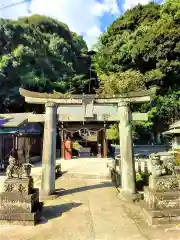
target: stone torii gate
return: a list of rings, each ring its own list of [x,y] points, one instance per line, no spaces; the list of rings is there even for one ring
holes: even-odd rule
[[[121,192],[125,195],[132,195],[136,194],[135,177],[135,168],[132,137],[131,120],[138,120],[142,121],[148,119],[147,114],[143,113],[131,113],[130,104],[149,102],[157,90],[155,88],[138,92],[133,92],[123,95],[106,96],[88,95],[73,95],[69,96],[60,94],[52,94],[32,92],[24,89],[20,89],[20,94],[25,97],[25,101],[28,103],[39,104],[45,104],[44,129],[42,165],[42,193],[49,195],[55,191],[55,171],[56,149],[56,129],[57,121],[66,122],[110,122],[108,123],[119,122],[120,138],[121,168],[121,186],[122,184]],[[65,115],[65,109],[67,110]]]

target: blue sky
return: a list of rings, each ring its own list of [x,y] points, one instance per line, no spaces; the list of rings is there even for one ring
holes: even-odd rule
[[[50,16],[55,18],[67,24],[71,30],[83,35],[90,49],[96,43],[98,38],[103,31],[119,16],[125,11],[133,7],[139,3],[144,4],[148,3],[150,0],[25,0],[25,2],[11,7],[2,9],[3,7],[18,3],[23,0],[0,0],[0,17],[6,18],[17,19],[18,17],[27,16],[34,14],[41,14]],[[161,0],[154,0],[157,2],[161,2]]]

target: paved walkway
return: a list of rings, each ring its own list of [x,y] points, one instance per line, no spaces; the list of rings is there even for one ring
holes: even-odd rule
[[[82,175],[85,175],[92,176],[94,180],[94,178],[105,177],[109,176],[109,171],[106,164],[112,162],[112,159],[108,159],[106,158],[102,159],[94,158],[74,158],[76,159],[68,160],[58,159],[56,160],[56,164],[61,164],[62,170],[64,172],[68,172],[68,174],[72,176],[75,175],[79,177]],[[34,164],[35,168],[32,168],[32,175],[38,175],[42,173],[41,163]]]
[[[115,188],[111,186],[110,181],[92,180],[77,180],[58,179],[56,182],[56,186],[58,194],[51,199],[45,202],[42,221],[39,225],[33,227],[28,226],[26,227],[18,226],[14,227],[0,226],[0,240],[6,240],[10,239],[17,240],[93,240],[166,240],[180,239],[180,231],[172,229],[160,228],[150,228],[145,222],[140,215],[140,212],[137,206],[130,206],[126,205],[118,199],[117,192]]]
[[[76,179],[105,179],[110,179],[109,169],[107,167],[107,163],[109,163],[113,160],[109,159],[87,158],[75,158],[77,159],[67,160],[57,159],[55,164],[61,164],[63,174],[62,178],[69,179],[75,178]],[[33,176],[35,184],[35,187],[40,187],[40,181],[42,173],[42,164],[40,161],[39,163],[35,163],[33,169],[32,167],[31,175]],[[0,192],[4,191],[3,190],[3,185],[5,178],[6,178],[5,173],[0,173]]]
[[[58,240],[142,240],[180,240],[180,225],[175,225],[171,227],[165,226],[153,228],[148,226],[141,214],[141,208],[135,204],[128,204],[121,201],[118,197],[116,189],[114,188],[109,180],[104,177],[108,175],[108,170],[105,163],[110,160],[87,159],[80,162],[78,160],[66,161],[61,161],[63,171],[68,171],[68,174],[65,174],[60,178],[56,180],[57,195],[48,200],[46,200],[40,225],[32,227],[12,226],[0,226],[0,240]],[[40,187],[41,166],[34,168],[33,173],[35,180],[35,186]],[[94,174],[102,177],[96,177],[96,179],[88,179],[89,176],[94,176]],[[3,183],[4,176],[0,176],[1,184]]]
[[[121,240],[141,240],[145,239],[142,235],[140,231],[123,210],[121,203],[116,196],[116,190],[112,188],[110,182],[101,182],[97,180],[65,180],[57,179],[56,186],[59,192],[59,196],[52,200],[46,201],[44,209],[44,218],[42,223],[34,227],[20,227],[12,228],[11,232],[9,228],[3,227],[0,230],[0,240],[8,239],[19,240],[21,239],[26,240],[60,240],[58,239],[67,240]]]

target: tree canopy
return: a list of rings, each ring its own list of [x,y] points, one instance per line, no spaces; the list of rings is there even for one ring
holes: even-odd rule
[[[37,15],[29,17],[21,18],[15,21],[3,19],[0,20],[0,91],[1,103],[7,108],[14,102],[19,108],[19,87],[22,86],[27,89],[40,92],[51,92],[56,91],[64,93],[94,93],[97,89],[102,92],[112,94],[144,89],[154,86],[158,86],[159,90],[153,101],[149,104],[144,104],[140,110],[144,112],[148,111],[149,115],[149,121],[140,125],[148,132],[155,132],[162,131],[169,124],[178,119],[180,115],[180,103],[179,99],[180,91],[180,4],[178,0],[165,0],[164,4],[159,5],[155,3],[151,3],[144,5],[139,4],[134,8],[127,11],[112,23],[100,37],[97,46],[97,50],[93,58],[93,66],[91,60],[93,52],[89,52],[86,44],[82,37],[76,33],[69,30],[68,26],[63,23],[49,17]],[[100,81],[96,81],[98,76]]]
[[[87,85],[89,84],[90,74],[91,58],[88,54],[88,49],[86,44],[82,37],[75,33],[70,31],[67,25],[49,17],[37,15],[34,15],[30,17],[21,18],[15,21],[1,19],[0,24],[0,95],[6,105],[15,101],[17,104],[17,96],[19,96],[19,87],[23,86],[24,88],[40,92],[49,92],[58,91],[63,93],[68,92],[79,93],[87,90]]]
[[[154,3],[150,3],[146,5],[138,5],[134,8],[125,12],[122,16],[113,22],[108,28],[106,32],[101,35],[97,48],[97,52],[94,58],[94,65],[98,75],[101,80],[101,89],[105,92],[118,93],[124,91],[143,89],[153,86],[159,86],[158,94],[151,104],[143,106],[145,110],[149,110],[150,120],[159,123],[169,123],[175,120],[175,115],[179,117],[180,107],[179,101],[180,79],[180,34],[179,30],[180,24],[180,2],[177,0],[166,0],[164,4],[160,5]]]

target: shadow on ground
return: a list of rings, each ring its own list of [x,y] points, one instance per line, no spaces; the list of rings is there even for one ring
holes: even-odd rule
[[[58,189],[55,190],[55,195],[57,195],[62,196],[71,194],[81,192],[90,190],[103,188],[108,187],[109,187],[113,186],[111,182],[101,182],[103,183],[87,186],[85,186],[77,188],[69,189],[67,190],[62,188]]]
[[[82,205],[82,203],[78,203],[73,202],[69,203],[59,205],[47,206],[45,206],[43,207],[42,216],[40,222],[39,220],[39,224],[43,224],[48,222],[48,220],[56,218],[61,216],[62,214]]]
[[[68,171],[61,171],[63,172],[56,173],[55,180],[56,180],[64,175],[68,173]]]

